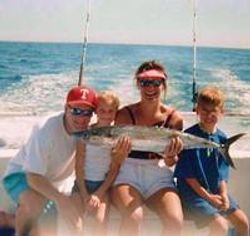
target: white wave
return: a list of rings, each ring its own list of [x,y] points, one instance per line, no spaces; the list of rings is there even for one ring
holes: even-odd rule
[[[212,71],[212,76],[218,79],[220,79],[215,82],[217,86],[221,88],[225,94],[228,101],[232,101],[237,105],[238,103],[238,107],[239,108],[235,107],[235,110],[244,112],[245,113],[250,113],[250,107],[249,103],[250,99],[250,84],[239,79],[237,75],[232,72],[231,70],[227,69],[220,68]]]
[[[29,136],[33,125],[41,119],[41,117],[37,116],[11,116],[7,115],[3,116],[1,114],[0,118],[1,122],[0,123],[0,137],[5,143],[5,145],[0,148],[9,149],[17,149],[21,147],[26,141],[28,137]]]
[[[0,111],[5,112],[13,111],[24,112],[33,112],[37,113],[49,111],[57,111],[63,109],[64,97],[68,89],[72,86],[78,82],[78,74],[73,72],[66,74],[54,74],[36,75],[30,76],[26,79],[8,88],[5,92],[0,98]]]
[[[125,78],[119,81],[121,82],[119,83],[114,87],[110,88],[115,91],[120,99],[120,102],[123,107],[124,105],[136,102],[139,98],[138,93],[138,91],[136,87],[135,81],[133,81],[133,78]]]

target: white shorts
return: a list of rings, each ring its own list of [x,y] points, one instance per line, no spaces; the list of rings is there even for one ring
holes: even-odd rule
[[[173,181],[173,170],[169,169],[164,163],[163,160],[154,159],[152,160],[139,159],[131,158],[127,158],[123,163],[121,167],[118,175],[113,185],[115,186],[121,184],[126,184],[131,186],[138,190],[142,196],[146,199],[148,198],[158,191],[164,188],[171,188],[175,189]]]

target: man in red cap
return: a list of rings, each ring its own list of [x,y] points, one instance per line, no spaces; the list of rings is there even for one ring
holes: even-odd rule
[[[16,156],[9,161],[3,180],[3,184],[7,193],[17,204],[15,227],[16,227],[16,236],[39,235],[38,220],[41,215],[45,212],[54,204],[59,214],[73,227],[78,227],[81,212],[69,196],[71,189],[69,186],[72,181],[72,177],[74,173],[75,138],[71,135],[73,132],[80,131],[87,128],[93,113],[96,107],[96,95],[94,91],[88,87],[76,86],[71,89],[68,93],[66,99],[64,112],[50,117],[44,121],[35,126],[27,144],[22,147]]]

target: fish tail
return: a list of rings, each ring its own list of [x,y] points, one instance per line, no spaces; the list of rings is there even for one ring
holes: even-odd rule
[[[219,149],[220,152],[222,153],[226,160],[229,164],[229,165],[235,169],[236,169],[235,165],[229,153],[229,149],[231,145],[232,144],[238,140],[240,138],[246,134],[247,133],[242,133],[235,135],[227,139],[226,143],[221,147]]]

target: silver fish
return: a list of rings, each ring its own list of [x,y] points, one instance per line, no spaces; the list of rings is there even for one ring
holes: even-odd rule
[[[230,145],[244,135],[245,133],[238,134],[228,139],[225,144],[219,144],[190,134],[175,130],[171,129],[153,127],[139,126],[125,125],[127,126],[111,126],[96,128],[92,128],[79,132],[73,134],[78,137],[82,137],[86,143],[90,143],[96,145],[113,146],[116,139],[122,135],[126,135],[131,138],[132,146],[132,150],[141,151],[145,151],[157,153],[163,153],[165,148],[169,142],[171,138],[177,136],[181,139],[183,143],[184,149],[201,148],[216,148],[220,151],[231,166],[235,169],[235,166],[231,157],[229,154],[229,149]]]

